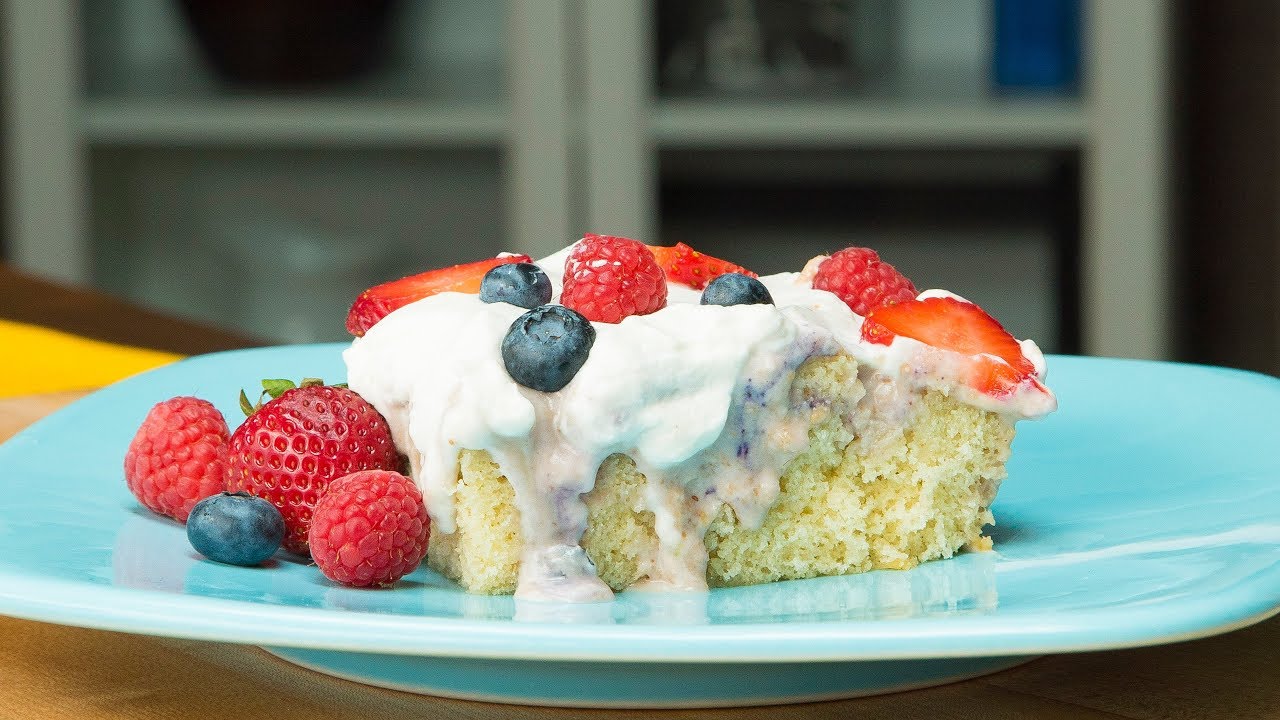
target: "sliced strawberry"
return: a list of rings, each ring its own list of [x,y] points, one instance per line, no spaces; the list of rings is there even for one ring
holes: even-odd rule
[[[727,273],[741,273],[753,278],[758,277],[755,273],[740,266],[702,253],[681,242],[673,246],[648,246],[669,281],[683,284],[698,290],[702,289],[714,278]]]
[[[992,317],[976,305],[949,297],[933,297],[922,300],[913,300],[877,307],[867,316],[862,329],[863,339],[869,342],[888,345],[898,334],[938,348],[971,357],[971,372],[967,380],[968,384],[979,391],[993,395],[1007,394],[1024,381],[1034,376],[1034,365],[1024,356],[1017,340]]]
[[[429,296],[445,292],[479,293],[482,279],[489,270],[498,265],[532,261],[528,255],[506,255],[499,257],[433,270],[378,285],[361,293],[351,307],[346,323],[347,332],[358,337],[391,312],[410,303]]]

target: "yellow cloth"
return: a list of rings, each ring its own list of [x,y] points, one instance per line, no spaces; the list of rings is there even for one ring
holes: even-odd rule
[[[180,359],[180,355],[107,343],[37,326],[0,320],[0,397],[56,392],[101,387],[128,376]]]

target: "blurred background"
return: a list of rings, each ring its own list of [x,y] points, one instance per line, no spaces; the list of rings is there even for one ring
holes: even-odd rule
[[[1035,337],[1047,351],[1193,360],[1280,372],[1279,10],[1277,2],[1114,0],[8,0],[0,4],[3,59],[3,262],[25,273],[97,288],[149,307],[276,342],[341,340],[346,309],[358,291],[381,280],[508,250],[545,255],[589,231],[626,235],[655,243],[683,242],[764,273],[798,269],[810,256],[855,244],[873,247],[923,287],[947,287],[982,304],[1020,337]]]

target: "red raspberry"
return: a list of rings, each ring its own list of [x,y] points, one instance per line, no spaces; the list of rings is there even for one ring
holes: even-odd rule
[[[868,248],[850,247],[834,253],[819,265],[812,284],[813,288],[831,292],[839,297],[857,314],[864,316],[878,306],[915,299],[917,292],[912,282],[889,264],[882,261],[876,252]]]
[[[182,395],[154,405],[146,416],[129,446],[124,460],[124,476],[129,489],[146,508],[185,523],[194,505],[203,498],[220,493],[225,489],[228,455],[228,427],[221,413],[208,401]]]
[[[280,510],[286,525],[285,549],[300,555],[307,555],[307,535],[314,505],[328,484],[335,479],[360,470],[394,470],[401,464],[386,420],[363,398],[347,388],[315,385],[290,389],[257,410],[233,433],[229,445],[230,476],[227,484],[230,491],[244,491],[270,501]]]
[[[590,321],[617,323],[627,316],[649,314],[666,306],[667,292],[666,277],[649,248],[639,242],[625,238],[587,234],[566,259],[561,304],[579,312]]]
[[[415,569],[426,555],[429,535],[429,517],[420,492],[413,482],[397,472],[370,470],[347,475],[331,483],[316,505],[309,533],[309,540],[313,559],[326,577],[346,585],[361,587],[390,585]]]

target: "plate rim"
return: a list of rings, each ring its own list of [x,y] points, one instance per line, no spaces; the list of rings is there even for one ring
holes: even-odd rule
[[[1280,614],[1280,601],[1236,604],[1231,613],[1222,614],[1221,595],[1161,604],[1159,613],[1141,613],[1139,622],[1130,614],[1112,610],[1075,611],[1053,623],[1038,624],[1032,635],[1011,618],[984,615],[896,620],[687,625],[569,625],[553,623],[418,617],[255,603],[54,579],[28,577],[0,570],[0,614],[85,628],[182,639],[379,654],[530,660],[687,663],[868,661],[1038,655],[1145,647],[1199,639],[1244,628]],[[512,627],[520,629],[522,644],[511,646]],[[46,599],[32,599],[32,593],[12,592],[10,587],[24,587]],[[947,625],[941,632],[921,632],[922,626]],[[1099,626],[1114,632],[1097,638]],[[1017,621],[1038,619],[1038,613]],[[77,596],[79,600],[50,600]]]

